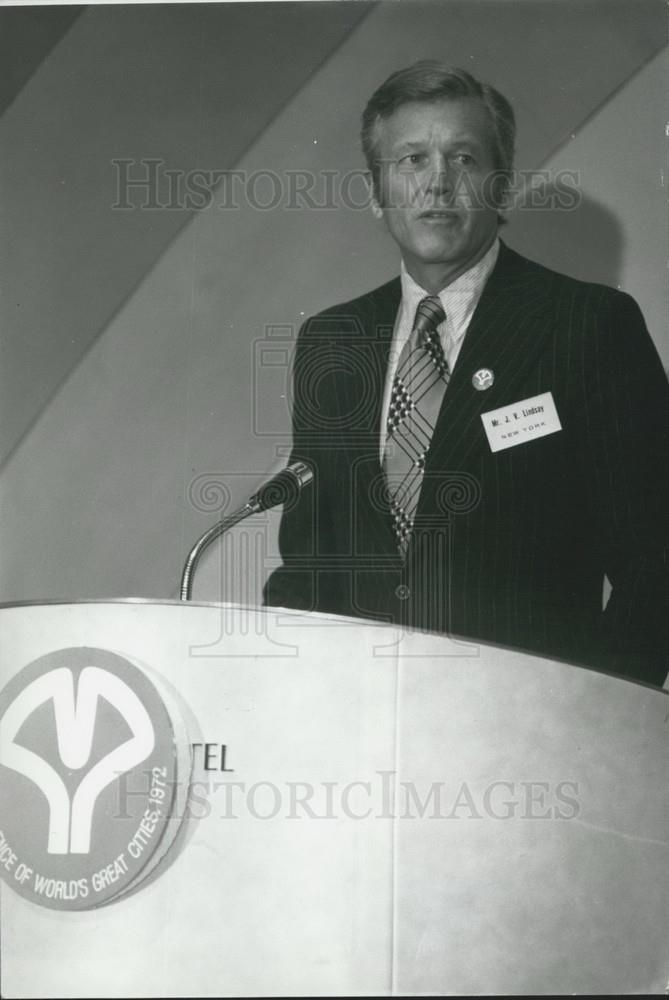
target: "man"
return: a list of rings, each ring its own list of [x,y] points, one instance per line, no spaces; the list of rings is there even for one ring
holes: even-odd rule
[[[611,671],[661,686],[668,669],[669,575],[667,450],[669,427],[669,386],[637,305],[626,293],[565,277],[517,255],[498,239],[498,226],[513,158],[515,127],[512,109],[502,95],[463,72],[427,60],[392,75],[371,98],[363,116],[362,139],[373,186],[375,210],[402,252],[401,276],[378,289],[310,319],[301,330],[294,360],[293,455],[314,467],[314,484],[282,518],[280,544],[284,565],[270,576],[265,603],[371,618],[488,641]],[[613,589],[602,611],[605,575]]]

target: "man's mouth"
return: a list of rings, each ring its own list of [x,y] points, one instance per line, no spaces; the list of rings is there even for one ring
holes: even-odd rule
[[[420,213],[419,218],[422,219],[436,221],[447,221],[452,222],[457,220],[458,216],[455,211],[448,209],[429,209]]]

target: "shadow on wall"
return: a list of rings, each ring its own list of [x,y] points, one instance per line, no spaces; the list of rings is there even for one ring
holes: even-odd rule
[[[571,208],[558,208],[560,197],[564,198],[564,193],[551,186],[542,189],[541,202],[553,206],[545,208],[532,206],[520,207],[509,213],[509,225],[502,230],[502,236],[518,252],[546,266],[581,280],[609,285],[619,287],[625,241],[623,229],[615,215],[601,203],[587,196],[581,196],[578,204]]]

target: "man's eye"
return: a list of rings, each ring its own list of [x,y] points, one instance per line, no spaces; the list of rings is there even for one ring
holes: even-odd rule
[[[455,162],[460,166],[471,166],[475,164],[474,157],[469,154],[465,153],[457,153],[453,158],[454,162]]]
[[[416,152],[409,154],[399,159],[398,163],[401,168],[408,168],[422,166],[427,162],[427,156],[423,153]]]

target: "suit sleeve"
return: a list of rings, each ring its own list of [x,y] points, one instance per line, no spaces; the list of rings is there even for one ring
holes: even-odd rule
[[[605,570],[613,589],[601,619],[602,667],[662,686],[669,667],[669,384],[636,302],[624,293],[616,293],[610,298],[604,322],[600,325],[592,384],[586,387],[592,399],[587,430],[599,535]]]

